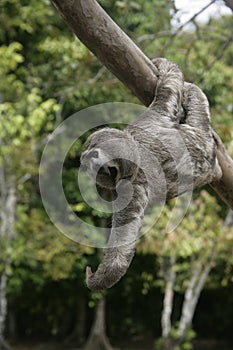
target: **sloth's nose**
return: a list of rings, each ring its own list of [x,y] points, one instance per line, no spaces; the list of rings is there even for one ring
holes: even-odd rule
[[[93,170],[97,171],[104,166],[103,160],[102,160],[98,158],[94,158],[90,159]]]

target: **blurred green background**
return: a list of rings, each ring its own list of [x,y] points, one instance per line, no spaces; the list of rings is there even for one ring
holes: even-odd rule
[[[103,293],[91,293],[85,286],[85,265],[97,266],[102,252],[73,242],[56,230],[45,213],[40,196],[38,180],[38,170],[41,154],[50,134],[59,123],[75,112],[92,105],[108,102],[138,102],[115,77],[110,74],[69,29],[48,0],[1,0],[0,5],[0,209],[0,348],[5,350],[4,337],[14,349],[27,349],[19,345],[31,343],[34,350],[40,342],[56,343],[55,349],[76,349],[83,346],[87,349],[111,349],[110,344],[126,349],[192,349],[192,338],[198,349],[211,349],[214,342],[233,343],[233,219],[228,209],[208,186],[195,192],[193,202],[185,218],[178,228],[169,235],[161,234],[174,201],[168,203],[157,225],[151,229],[149,234],[138,242],[136,255],[125,277],[113,289]],[[174,1],[148,0],[128,1],[100,0],[100,4],[149,57],[166,57],[178,63],[184,72],[185,80],[198,84],[206,94],[210,102],[213,127],[222,138],[229,153],[233,156],[233,76],[232,72],[233,54],[232,36],[233,20],[231,15],[213,18],[202,24],[197,18],[185,28],[174,27],[171,23],[177,12]],[[63,174],[63,183],[69,202],[80,217],[91,223],[110,222],[109,216],[97,212],[84,203],[77,186],[75,176],[82,148],[82,140],[75,144],[67,157]],[[166,338],[161,320],[165,292],[169,282],[173,281],[170,287],[174,294],[171,330]],[[193,302],[193,322],[186,327],[183,339],[179,342],[179,329],[190,294]],[[145,225],[150,225],[150,218],[146,219]],[[163,343],[168,337],[170,344]]]

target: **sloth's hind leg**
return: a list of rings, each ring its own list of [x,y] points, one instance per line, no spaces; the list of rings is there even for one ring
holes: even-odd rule
[[[185,112],[184,124],[181,124],[179,127],[186,141],[190,153],[197,164],[198,164],[203,177],[205,174],[202,170],[206,169],[206,175],[208,173],[207,169],[209,169],[209,174],[206,178],[209,182],[221,178],[222,173],[216,157],[215,148],[215,142],[213,136],[213,131],[211,127],[210,120],[209,104],[207,98],[200,88],[193,84],[184,82],[184,87],[182,104]],[[199,177],[201,180],[201,176],[199,173]]]
[[[198,129],[202,129],[203,132],[212,133],[211,129],[210,120],[209,104],[206,96],[199,87],[193,84],[185,82],[184,85],[182,105],[185,111],[185,124],[186,124]]]
[[[162,115],[160,116],[166,115],[173,123],[179,123],[179,117],[181,108],[181,104],[183,87],[183,74],[178,65],[164,58],[157,58],[152,60],[156,67],[158,71],[158,80],[155,93],[155,97],[153,101],[149,107]]]

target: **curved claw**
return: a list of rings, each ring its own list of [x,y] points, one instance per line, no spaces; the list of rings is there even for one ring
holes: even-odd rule
[[[88,279],[92,274],[92,272],[91,267],[87,266],[86,269],[86,280],[88,280]]]

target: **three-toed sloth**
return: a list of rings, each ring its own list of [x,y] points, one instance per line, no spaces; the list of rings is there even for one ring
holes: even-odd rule
[[[179,67],[174,63],[162,58],[153,60],[158,72],[158,80],[155,93],[155,98],[147,110],[134,122],[126,127],[123,131],[110,128],[105,128],[92,134],[87,141],[80,162],[85,165],[96,181],[101,186],[117,192],[127,204],[122,209],[120,200],[113,202],[113,215],[111,233],[103,261],[99,266],[96,272],[92,273],[88,266],[87,270],[87,286],[93,290],[99,290],[111,287],[126,273],[134,254],[135,248],[135,242],[143,222],[144,213],[147,205],[153,201],[158,202],[177,196],[196,187],[211,182],[215,176],[219,176],[220,172],[215,153],[215,145],[210,124],[209,104],[206,97],[198,87],[192,84],[184,82],[182,73]]]

